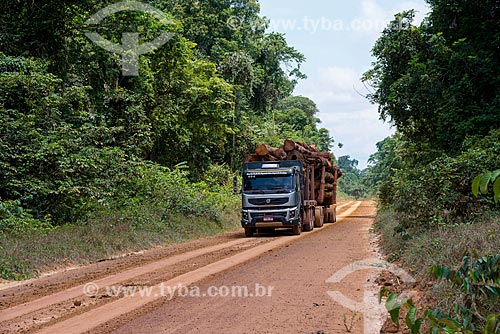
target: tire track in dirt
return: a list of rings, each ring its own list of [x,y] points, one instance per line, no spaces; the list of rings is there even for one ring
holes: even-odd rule
[[[142,301],[140,303],[128,301],[129,297],[117,298],[103,298],[108,296],[102,296],[93,300],[87,305],[87,309],[74,310],[75,306],[67,307],[73,304],[80,306],[86,284],[78,284],[78,285],[20,304],[0,310],[0,322],[5,330],[29,332],[42,328],[41,333],[69,333],[71,328],[75,328],[75,333],[81,332],[78,326],[74,327],[70,324],[83,320],[91,328],[95,327],[96,319],[101,319],[97,325],[108,321],[123,314],[138,309],[133,304],[145,305],[158,299],[158,295],[150,300],[141,297]],[[195,268],[162,284],[191,284],[206,277],[225,270],[282,245],[311,234],[310,232],[297,237],[291,237],[283,236],[275,238],[242,238],[177,254],[161,260],[124,270],[119,273],[96,279],[92,283],[99,287],[103,288],[122,283],[130,284],[131,279],[140,283],[140,278],[146,278],[153,273],[159,277],[171,267],[190,260],[205,256],[215,256],[216,261],[200,268]],[[226,249],[230,256],[232,251],[238,254],[221,260],[224,256],[218,253]],[[339,210],[349,206],[353,203],[349,202],[338,207]],[[27,285],[20,290],[26,292],[31,284]],[[1,292],[8,292],[10,288],[3,288]],[[315,229],[312,233],[318,232],[323,229]],[[16,319],[22,320],[20,324],[16,323]],[[11,290],[20,288],[15,285]],[[344,215],[340,214],[339,219]],[[108,314],[107,310],[112,310]]]
[[[93,282],[96,286],[101,287],[110,286],[159,269],[206,254],[247,242],[250,240],[240,239],[223,244],[205,248],[174,256],[161,261],[151,263],[142,267],[137,267],[116,275],[109,276],[105,278],[97,280]],[[0,322],[7,321],[49,306],[63,302],[83,295],[86,287],[90,287],[87,285],[80,285],[30,302],[15,306],[3,311],[0,315]]]
[[[329,278],[338,271],[357,262],[376,256],[377,252],[369,245],[372,238],[370,233],[376,212],[375,203],[371,201],[365,201],[354,213],[344,216],[337,224],[331,225],[320,233],[309,234],[288,244],[284,245],[231,269],[209,277],[193,285],[192,288],[207,292],[212,287],[229,287],[246,286],[251,291],[259,291],[253,288],[256,284],[272,290],[272,295],[235,296],[225,295],[179,295],[172,299],[163,299],[90,330],[85,334],[216,334],[220,333],[255,334],[274,334],[293,333],[312,334],[316,333],[329,334],[374,334],[379,332],[379,328],[372,326],[366,328],[363,320],[364,316],[372,313],[344,307],[329,296],[329,291],[339,291],[356,301],[363,301],[366,293],[365,286],[372,278],[372,269],[354,271],[339,283],[330,283]]]
[[[165,287],[188,286],[208,277],[217,274],[250,260],[274,249],[280,247],[328,228],[333,225],[329,224],[322,228],[316,229],[308,233],[304,233],[299,236],[281,237],[237,254],[229,258],[221,260],[185,274],[179,276],[175,278],[152,287],[147,296],[141,296],[139,293],[132,296],[122,298],[91,310],[87,312],[69,319],[44,328],[35,333],[42,334],[62,333],[69,334],[78,334],[87,332],[114,319],[141,308],[164,297]],[[361,204],[361,202],[357,202],[345,212],[339,215],[339,221],[353,213]]]

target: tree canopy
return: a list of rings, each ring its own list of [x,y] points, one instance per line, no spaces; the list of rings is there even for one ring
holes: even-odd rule
[[[129,193],[124,189],[126,181],[145,172],[141,165],[152,163],[170,168],[187,161],[192,180],[199,180],[211,164],[227,165],[234,170],[239,170],[242,158],[262,142],[283,140],[287,137],[316,144],[327,151],[333,142],[327,129],[318,129],[317,106],[307,98],[291,96],[296,83],[305,77],[300,69],[305,57],[287,42],[283,34],[266,33],[266,19],[260,16],[259,3],[254,0],[203,0],[197,1],[149,0],[143,2],[163,12],[170,20],[162,23],[150,14],[137,11],[118,12],[108,16],[97,26],[88,26],[87,21],[92,15],[116,1],[23,1],[0,2],[0,20],[4,29],[0,37],[0,156],[0,201],[7,201],[27,210],[36,218],[59,224],[78,221],[97,203],[108,203],[119,194]],[[165,31],[174,36],[162,47],[139,58],[139,76],[124,76],[121,67],[121,56],[104,50],[86,37],[86,32],[96,32],[113,43],[121,44],[124,32],[139,32],[139,43],[151,41]]]
[[[453,1],[429,0],[432,10],[428,18],[418,27],[411,25],[415,14],[411,11],[398,14],[395,19],[383,33],[373,49],[373,54],[376,58],[373,68],[364,75],[364,79],[376,88],[375,92],[369,96],[371,101],[380,105],[379,111],[382,118],[395,124],[398,130],[424,150],[431,146],[438,152],[459,153],[463,142],[467,136],[478,135],[484,136],[491,130],[500,127],[500,85],[498,73],[500,58],[500,51],[498,47],[500,40],[500,10],[497,1],[481,1],[480,4],[458,0]],[[408,27],[397,30],[393,27]]]

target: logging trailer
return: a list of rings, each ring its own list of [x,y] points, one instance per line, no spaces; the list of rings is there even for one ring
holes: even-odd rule
[[[321,227],[325,223],[332,223],[336,221],[336,200],[337,180],[342,174],[339,168],[331,163],[332,154],[327,152],[320,152],[313,146],[288,140],[278,149],[265,145],[258,146],[255,154],[248,155],[244,161],[242,175],[243,179],[242,194],[242,218],[241,222],[247,237],[251,237],[256,233],[263,230],[273,230],[277,228],[284,228],[291,229],[294,235],[298,235],[303,231],[311,231],[315,227]]]

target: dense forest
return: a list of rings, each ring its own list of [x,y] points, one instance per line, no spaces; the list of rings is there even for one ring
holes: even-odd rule
[[[327,129],[321,128],[316,104],[308,98],[292,95],[298,81],[306,78],[300,69],[306,58],[287,42],[283,34],[269,32],[257,0],[143,0],[170,19],[163,21],[143,12],[116,12],[94,27],[86,22],[93,14],[116,1],[21,0],[0,2],[0,136],[0,276],[5,279],[25,279],[53,266],[97,260],[121,252],[218,232],[239,223],[238,196],[233,195],[232,177],[237,174],[243,157],[261,143],[279,146],[285,138],[316,144],[320,150],[330,150],[334,141]],[[432,11],[420,25],[415,25],[413,10],[397,14],[373,47],[374,63],[361,79],[372,89],[367,98],[378,106],[381,119],[394,125],[396,134],[379,142],[367,169],[359,172],[356,159],[346,156],[337,159],[344,173],[339,185],[348,195],[359,198],[376,193],[380,209],[376,223],[389,259],[404,264],[421,282],[430,282],[428,294],[436,307],[424,313],[412,303],[398,305],[409,309],[406,324],[414,334],[428,328],[430,333],[499,333],[500,306],[500,225],[498,204],[500,165],[500,2],[496,0],[427,0]],[[168,32],[171,37],[163,47],[139,57],[139,76],[122,74],[121,56],[104,50],[85,36],[93,31],[119,45],[127,32],[138,32],[141,44]]]
[[[370,159],[371,167],[366,170],[363,180],[367,187],[376,187],[381,208],[378,225],[384,236],[384,246],[390,258],[402,260],[421,280],[433,282],[440,279],[431,292],[438,308],[418,316],[414,304],[406,304],[410,315],[405,321],[413,334],[430,327],[429,333],[499,333],[500,262],[499,249],[500,220],[498,207],[491,193],[498,193],[500,182],[494,183],[499,174],[490,172],[500,169],[500,2],[493,0],[472,1],[456,0],[427,0],[432,11],[420,26],[413,25],[414,11],[399,13],[372,48],[375,61],[371,69],[364,74],[363,80],[373,88],[368,98],[379,106],[380,118],[394,125],[397,133],[377,144],[378,150]],[[485,195],[479,195],[478,186]],[[392,27],[408,27],[399,30]],[[477,190],[472,192],[473,182]]]
[[[317,108],[310,99],[290,95],[297,81],[305,76],[299,71],[304,56],[288,45],[283,35],[265,32],[265,20],[259,16],[259,7],[256,1],[201,1],[194,4],[188,1],[148,1],[171,16],[173,20],[169,26],[159,26],[155,19],[143,13],[117,13],[107,18],[98,31],[111,41],[119,42],[123,31],[143,31],[143,39],[151,39],[160,31],[166,29],[176,34],[164,47],[140,59],[140,75],[136,77],[122,77],[119,58],[94,44],[83,34],[90,29],[85,26],[85,19],[112,1],[84,1],[79,3],[55,1],[33,2],[4,2],[0,7],[5,29],[1,36],[0,70],[2,133],[0,197],[4,201],[13,201],[26,208],[39,220],[49,214],[54,223],[65,223],[79,218],[77,214],[88,201],[107,201],[109,196],[134,169],[131,165],[149,162],[168,167],[187,162],[193,180],[200,179],[211,164],[224,164],[235,169],[239,168],[242,157],[263,141],[272,144],[280,142],[284,137],[313,142],[327,150],[333,142],[327,130],[318,128]],[[235,17],[241,19],[241,26],[234,30],[228,24],[228,20]]]
[[[226,222],[238,223],[236,197],[231,197],[233,176],[241,167],[242,158],[262,142],[277,146],[287,138],[316,144],[321,150],[329,150],[333,141],[327,129],[320,128],[316,104],[308,98],[292,95],[295,84],[306,76],[299,69],[306,58],[289,44],[282,34],[266,32],[267,20],[261,17],[257,0],[190,1],[182,0],[151,0],[143,2],[161,11],[169,19],[162,21],[147,13],[136,11],[120,11],[106,17],[98,26],[88,26],[87,19],[114,1],[1,1],[0,14],[3,30],[0,36],[0,225],[1,242],[0,271],[4,278],[21,278],[32,274],[33,265],[17,257],[16,249],[35,240],[42,244],[67,230],[67,235],[80,235],[73,242],[101,248],[105,254],[121,250],[124,241],[96,240],[88,231],[105,227],[105,234],[112,234],[121,228],[123,239],[145,239],[145,246],[157,242],[156,235],[168,234],[169,239],[187,235],[211,222],[208,230],[220,228]],[[139,43],[147,43],[166,31],[172,36],[164,46],[139,58],[139,76],[129,76],[122,73],[121,56],[104,50],[85,36],[89,32],[96,32],[113,43],[121,44],[126,32],[139,32]],[[71,260],[72,251],[50,241],[51,251],[26,247],[25,251],[41,259],[47,257],[46,251]],[[231,219],[222,218],[232,204]]]

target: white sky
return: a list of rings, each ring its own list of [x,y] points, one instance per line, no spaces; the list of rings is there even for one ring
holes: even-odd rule
[[[320,111],[321,126],[329,129],[336,142],[334,150],[336,156],[348,155],[358,160],[360,169],[365,168],[370,155],[376,151],[375,144],[395,132],[389,125],[380,121],[376,105],[372,105],[357,92],[364,94],[368,93],[360,79],[363,73],[370,68],[373,60],[371,50],[380,33],[393,18],[395,14],[404,10],[413,9],[417,11],[416,23],[420,23],[429,11],[428,5],[422,0],[397,1],[393,0],[356,0],[352,1],[326,0],[260,0],[261,14],[271,20],[271,30],[285,33],[288,43],[304,54],[307,60],[301,69],[309,78],[301,81],[296,89],[295,94],[309,97],[316,102]],[[337,143],[344,143],[342,150],[338,148]]]

